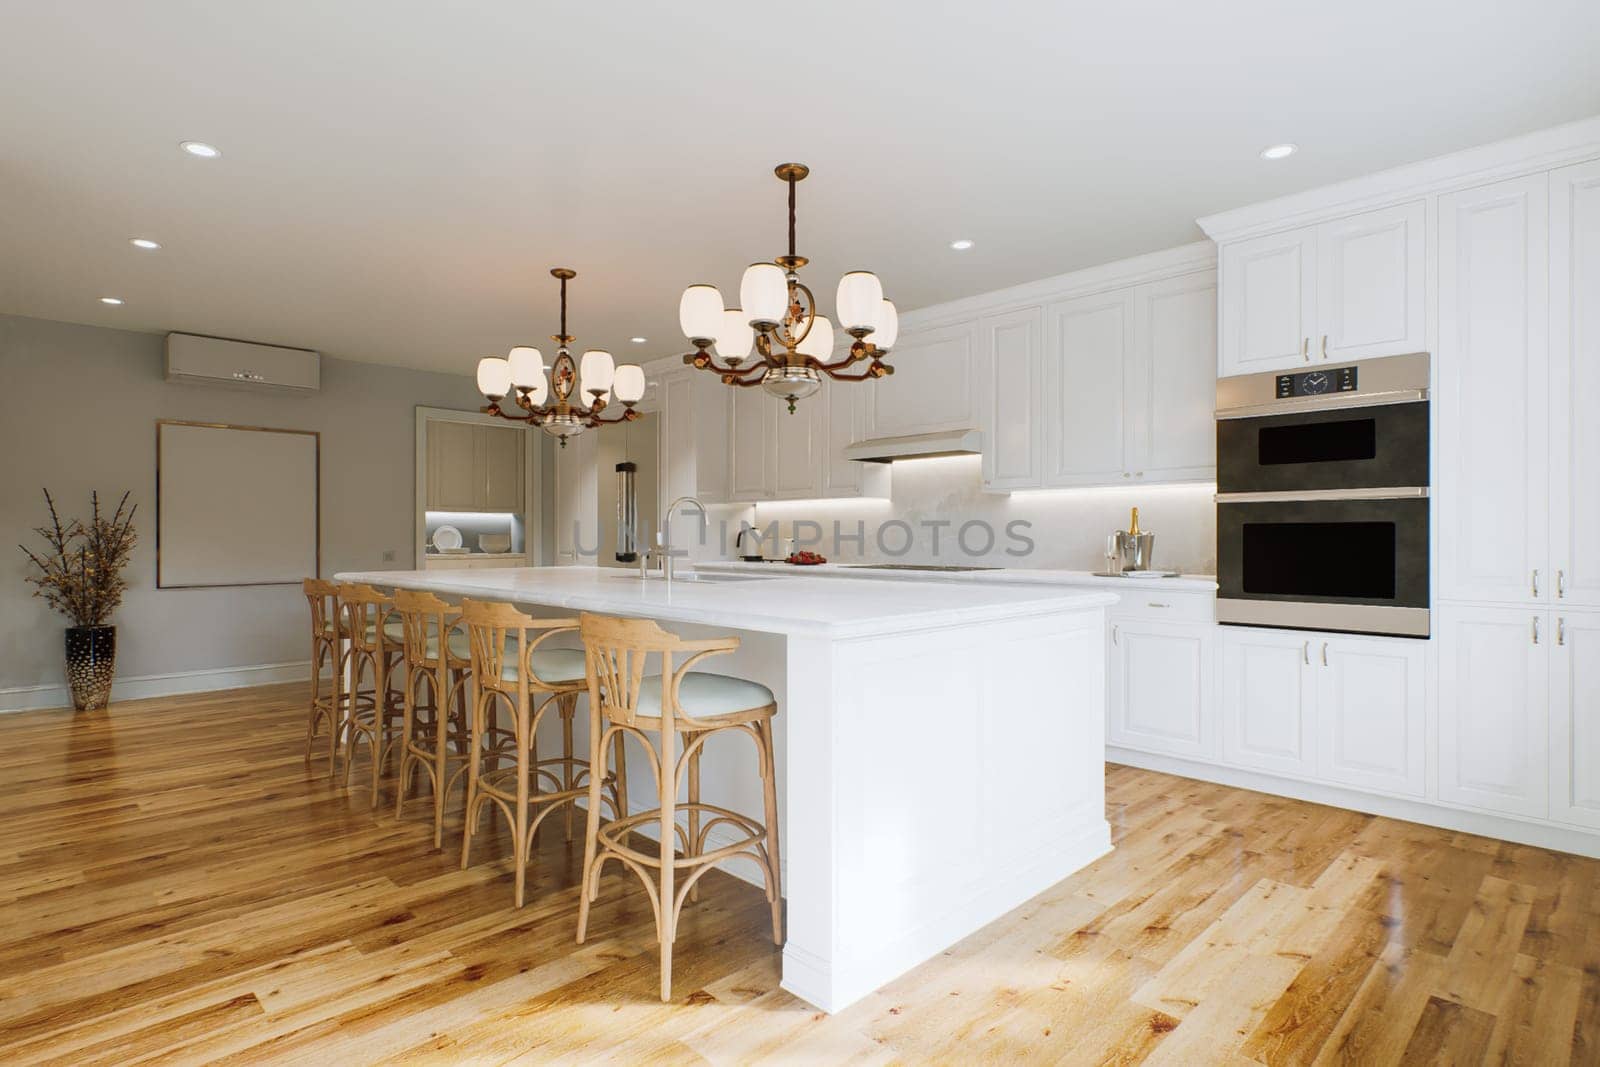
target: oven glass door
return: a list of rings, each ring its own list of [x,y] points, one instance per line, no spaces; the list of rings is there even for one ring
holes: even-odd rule
[[[1363,499],[1222,503],[1218,505],[1218,598],[1284,606],[1260,611],[1261,623],[1327,629],[1353,628],[1342,622],[1358,616],[1348,611],[1319,611],[1317,605],[1428,610],[1429,604],[1429,501],[1425,498],[1381,500]],[[1388,632],[1407,632],[1397,625]]]
[[[1218,493],[1261,492],[1295,492],[1425,486],[1429,484],[1429,403],[1419,402],[1218,420],[1217,425]]]

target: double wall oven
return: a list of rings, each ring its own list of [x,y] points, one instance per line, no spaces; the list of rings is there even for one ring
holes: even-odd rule
[[[1218,380],[1217,455],[1218,621],[1231,624],[1427,637],[1430,629],[1429,550],[1429,355],[1414,354],[1301,372],[1246,375]]]

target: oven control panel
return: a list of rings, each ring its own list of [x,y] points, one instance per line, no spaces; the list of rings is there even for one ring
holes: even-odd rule
[[[1319,369],[1297,373],[1277,375],[1275,381],[1275,397],[1282,399],[1342,392],[1353,392],[1357,390],[1357,369],[1354,365],[1335,368]]]

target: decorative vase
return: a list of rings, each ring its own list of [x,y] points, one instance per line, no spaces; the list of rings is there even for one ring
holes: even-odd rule
[[[65,650],[66,670],[75,710],[90,711],[104,709],[109,701],[115,667],[116,627],[111,625],[69,627],[65,633]]]

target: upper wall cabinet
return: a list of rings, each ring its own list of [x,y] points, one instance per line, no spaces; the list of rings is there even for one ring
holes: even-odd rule
[[[976,360],[978,324],[974,321],[902,333],[887,362],[894,367],[894,373],[872,384],[854,386],[869,389],[867,428],[869,437],[894,437],[941,431],[970,429],[979,425]]]
[[[1425,205],[1417,201],[1303,228],[1224,244],[1220,249],[1221,305],[1218,374],[1226,376],[1287,368],[1326,361],[1347,361],[1426,350],[1425,305]]]
[[[1203,271],[1054,303],[1044,309],[1040,414],[1033,415],[1016,395],[998,394],[985,431],[986,458],[992,452],[996,473],[1010,473],[1006,482],[991,481],[990,488],[1021,488],[1021,462],[1010,456],[1026,439],[1021,430],[1043,420],[1038,486],[1065,487],[1208,480],[1215,477],[1213,408],[1215,392],[1216,280],[1213,271]],[[999,331],[1006,324],[997,320],[993,329],[999,354]],[[1023,375],[1014,369],[1009,376],[1019,382]],[[1004,378],[997,359],[996,382]]]
[[[999,490],[1039,486],[1042,455],[1041,410],[1041,371],[1042,309],[1031,307],[979,320],[978,374],[984,443],[982,470],[985,487]]]
[[[426,510],[520,513],[523,509],[525,472],[524,461],[529,431],[515,426],[494,427],[430,417],[426,425]]]

